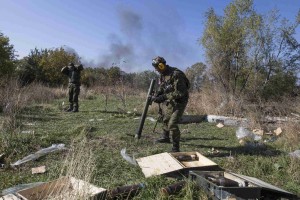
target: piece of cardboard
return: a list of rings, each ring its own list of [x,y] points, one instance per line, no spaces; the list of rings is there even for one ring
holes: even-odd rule
[[[51,198],[66,199],[87,199],[85,198],[94,199],[105,199],[107,191],[106,189],[97,187],[85,181],[77,179],[73,177],[62,177],[50,182],[48,182],[32,188],[22,190],[17,192],[18,196],[25,200],[40,200],[45,199],[51,197]]]
[[[174,172],[184,172],[187,170],[193,169],[197,169],[202,170],[200,169],[211,170],[215,170],[219,169],[218,165],[214,162],[210,160],[198,152],[186,152],[168,153],[164,152],[166,153],[157,154],[149,156],[136,159],[137,162],[145,176],[145,177],[149,177],[157,175],[166,175],[170,174]],[[175,158],[180,156],[194,156],[198,159],[195,160],[187,161],[179,161],[179,160]]]

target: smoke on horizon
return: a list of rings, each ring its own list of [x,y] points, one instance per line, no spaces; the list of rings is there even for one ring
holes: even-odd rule
[[[119,66],[124,72],[140,72],[146,70],[152,70],[151,59],[157,56],[163,56],[171,66],[182,68],[188,67],[194,64],[191,58],[195,58],[199,52],[196,52],[196,48],[190,44],[196,43],[196,40],[191,42],[192,38],[183,38],[183,33],[185,30],[184,22],[175,9],[164,10],[156,9],[155,12],[148,15],[144,13],[140,14],[132,9],[124,6],[120,6],[116,9],[119,25],[119,33],[111,33],[107,38],[107,49],[104,54],[100,52],[97,60],[88,61],[87,59],[83,58],[81,60],[84,65],[96,67],[103,67],[107,68],[113,66]]]

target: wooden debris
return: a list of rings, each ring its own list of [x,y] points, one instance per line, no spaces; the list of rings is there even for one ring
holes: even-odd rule
[[[253,132],[254,134],[262,136],[264,135],[264,131],[260,129],[254,129]]]
[[[157,154],[149,156],[136,159],[146,178],[152,176],[166,174],[182,170],[187,170],[192,168],[193,170],[197,169],[201,170],[202,169],[210,169],[215,170],[213,169],[219,168],[217,164],[207,158],[198,152],[186,152],[168,153],[164,152],[166,153]],[[193,155],[196,155],[197,159],[194,160],[182,161],[177,160],[182,156],[189,156],[193,157]]]
[[[16,195],[20,196],[22,200],[31,200],[52,199],[89,199],[87,198],[94,199],[103,199],[106,195],[107,191],[106,189],[97,187],[85,181],[71,177],[61,177],[61,178],[42,184],[38,186],[22,190],[17,192]]]
[[[246,140],[240,139],[239,142],[240,145],[245,145],[246,142],[244,141]]]
[[[7,194],[7,195],[0,197],[0,200],[22,200],[16,196],[12,194]]]
[[[46,166],[39,166],[41,167],[32,168],[32,174],[39,174],[47,172],[46,171]]]
[[[219,128],[225,127],[224,126],[224,124],[220,123],[219,122],[216,126]]]
[[[283,130],[279,127],[275,130],[274,131],[274,132],[276,135],[277,136],[281,135],[282,131]]]

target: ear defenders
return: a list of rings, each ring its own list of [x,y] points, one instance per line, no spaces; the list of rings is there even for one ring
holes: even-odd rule
[[[164,63],[159,63],[158,65],[158,69],[162,71],[164,71],[166,67]]]
[[[166,62],[164,58],[159,56],[157,57],[156,58],[152,60],[152,66],[154,66],[158,71],[162,72],[166,70]]]

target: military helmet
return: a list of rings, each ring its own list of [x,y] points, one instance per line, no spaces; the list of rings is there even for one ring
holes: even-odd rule
[[[156,58],[152,59],[152,66],[153,66],[157,69],[161,71],[164,71],[166,67],[166,61],[163,57],[157,56]]]

